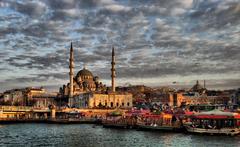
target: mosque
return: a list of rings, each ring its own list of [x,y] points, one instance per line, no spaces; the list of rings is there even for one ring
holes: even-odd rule
[[[99,77],[97,76],[93,76],[93,74],[85,67],[77,73],[75,77],[71,77],[73,76],[73,70],[74,66],[73,61],[74,63],[73,54],[73,49],[72,44],[71,42],[70,53],[70,61],[69,59],[70,67],[69,65],[70,71],[70,83],[66,84],[68,85],[64,85],[59,89],[59,93],[63,96],[76,95],[85,92],[97,91],[101,91],[106,89],[106,85],[103,85],[102,82],[99,81]],[[72,84],[72,94],[70,90]]]
[[[63,97],[68,97],[68,104],[70,107],[81,108],[90,108],[101,107],[114,108],[118,107],[125,108],[131,108],[132,106],[132,94],[128,93],[124,93],[116,92],[115,89],[115,76],[116,78],[115,69],[115,55],[114,48],[112,49],[111,76],[111,88],[107,88],[103,83],[99,81],[99,77],[94,75],[87,69],[85,67],[81,70],[74,77],[74,65],[73,46],[71,42],[70,52],[69,67],[70,71],[69,74],[70,81],[67,85],[63,85],[59,90],[60,95]],[[111,89],[110,91],[107,89]]]

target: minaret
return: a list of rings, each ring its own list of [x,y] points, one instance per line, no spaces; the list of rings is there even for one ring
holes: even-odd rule
[[[204,79],[204,90],[206,88],[206,84]]]
[[[73,72],[74,66],[74,61],[73,50],[72,43],[71,41],[70,54],[69,65],[70,73],[69,71],[70,83],[69,97],[69,101],[68,101],[70,108],[72,105],[73,91],[73,80],[74,70]]]
[[[114,94],[115,90],[115,79],[116,75],[115,70],[115,56],[114,47],[112,47],[112,60],[111,64],[112,66],[111,71],[112,85],[112,91]]]

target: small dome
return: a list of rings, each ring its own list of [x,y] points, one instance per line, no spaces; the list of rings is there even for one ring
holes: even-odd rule
[[[93,78],[93,74],[88,70],[85,68],[84,68],[78,72],[76,76],[76,77],[80,77],[89,76]]]
[[[193,91],[197,91],[205,89],[200,85],[198,81],[197,81],[195,85],[190,89]]]

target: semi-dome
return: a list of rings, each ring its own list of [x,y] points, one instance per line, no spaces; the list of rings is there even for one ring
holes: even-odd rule
[[[93,78],[93,74],[88,70],[85,68],[84,68],[78,72],[76,76],[77,77],[89,77]]]

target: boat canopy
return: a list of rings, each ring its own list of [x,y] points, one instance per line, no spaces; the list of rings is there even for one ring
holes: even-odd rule
[[[163,116],[163,115],[149,114],[145,114],[147,115],[143,115],[143,117],[148,118],[162,118]]]
[[[122,113],[119,111],[112,111],[114,112],[110,112],[106,115],[111,116],[122,116]]]
[[[173,115],[172,114],[168,114],[163,113],[159,114],[147,114],[143,115],[143,117],[150,118],[160,118],[171,119]]]
[[[151,113],[150,110],[130,110],[124,113],[126,114],[124,115],[129,116],[136,116],[150,114]]]
[[[225,112],[218,110],[214,110],[210,111],[197,113],[192,115],[193,118],[204,119],[225,119],[236,118],[240,118],[240,115],[237,113],[229,112]]]

